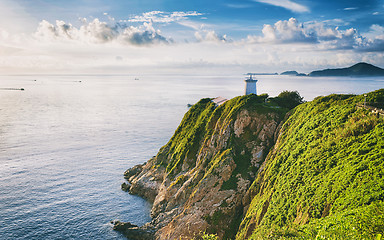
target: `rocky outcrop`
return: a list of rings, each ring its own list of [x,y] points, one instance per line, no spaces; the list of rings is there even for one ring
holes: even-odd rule
[[[153,203],[151,211],[152,221],[140,228],[127,223],[114,224],[116,229],[122,232],[130,238],[135,239],[132,234],[141,230],[153,235],[153,239],[191,239],[198,236],[203,232],[216,233],[220,239],[232,239],[235,235],[244,211],[244,203],[249,204],[244,198],[258,170],[263,163],[266,155],[274,143],[275,132],[281,120],[285,113],[282,109],[269,107],[256,94],[235,98],[218,107],[205,98],[193,106],[185,116],[182,122],[172,138],[159,152],[156,156],[144,164],[133,167],[125,172],[125,177],[128,182],[124,186],[130,193],[144,197]]]
[[[124,235],[129,236],[130,239],[135,240],[154,240],[154,235],[155,231],[149,226],[148,225],[140,227],[136,225],[134,225],[128,222],[124,222],[116,221],[111,223],[115,224],[114,225],[113,229],[117,231],[121,231]]]

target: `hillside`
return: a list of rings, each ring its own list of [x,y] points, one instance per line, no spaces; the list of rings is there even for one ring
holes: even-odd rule
[[[236,239],[373,239],[384,232],[384,122],[382,117],[378,118],[367,110],[356,108],[356,103],[363,102],[364,96],[332,95],[317,98],[313,101],[301,105],[296,108],[284,124],[279,134],[279,138],[273,150],[269,154],[265,162],[264,170],[260,172],[250,189],[253,199]],[[367,94],[367,102],[384,102],[384,89]]]
[[[153,203],[151,214],[153,221],[140,227],[127,223],[115,222],[115,229],[122,232],[131,239],[198,239],[204,233],[213,233],[219,239],[320,239],[362,239],[371,239],[384,232],[384,120],[365,109],[357,109],[356,104],[364,101],[364,96],[342,95],[333,95],[322,97],[295,107],[302,100],[298,94],[283,92],[278,97],[266,99],[268,95],[249,95],[234,98],[217,107],[208,99],[202,99],[187,112],[174,135],[166,145],[160,149],[158,154],[147,162],[127,170],[124,175],[128,182],[123,185],[130,193],[145,197]],[[368,94],[367,101],[382,108],[384,100],[384,89]]]
[[[156,156],[143,165],[136,166],[126,171],[125,177],[131,185],[124,184],[124,188],[128,188],[130,193],[142,196],[154,203],[151,212],[154,221],[140,228],[127,224],[117,222],[114,227],[133,239],[149,239],[148,234],[155,231],[155,239],[191,239],[205,231],[215,233],[223,239],[234,239],[243,214],[243,198],[255,178],[255,174],[264,160],[269,150],[274,145],[274,135],[278,126],[288,109],[283,107],[278,107],[279,100],[290,97],[285,95],[279,98],[275,98],[269,103],[265,103],[266,96],[257,96],[253,94],[234,98],[217,107],[210,99],[203,99],[193,106],[185,115],[180,125],[171,139],[159,152]]]
[[[354,65],[350,67],[345,68],[331,69],[320,70],[316,71],[312,71],[309,75],[310,76],[384,76],[384,69],[375,66],[367,63],[362,62]]]

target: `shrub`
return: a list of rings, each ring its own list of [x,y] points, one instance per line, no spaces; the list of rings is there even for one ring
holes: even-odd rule
[[[295,107],[304,102],[303,99],[297,91],[282,91],[277,97],[272,99],[272,101],[276,102],[279,106],[290,109],[296,108]]]

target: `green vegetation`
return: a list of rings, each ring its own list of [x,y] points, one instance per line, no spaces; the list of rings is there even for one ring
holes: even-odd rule
[[[202,240],[218,240],[219,239],[217,235],[213,234],[205,234],[202,236]]]
[[[292,109],[301,104],[304,102],[303,99],[297,91],[283,91],[275,98],[271,98],[270,101],[275,102],[280,106],[290,109]]]
[[[285,106],[278,104],[283,102],[267,102],[268,94],[258,95],[251,94],[249,95],[236,97],[219,106],[215,106],[211,99],[203,99],[193,105],[185,115],[181,123],[170,140],[159,152],[153,160],[153,167],[164,169],[170,182],[169,188],[180,188],[188,180],[188,186],[184,189],[189,195],[189,199],[193,199],[199,187],[214,179],[214,187],[220,185],[217,191],[235,189],[234,194],[238,194],[238,188],[239,174],[245,180],[252,182],[259,167],[251,163],[252,157],[252,147],[246,147],[247,143],[257,144],[265,150],[273,145],[273,128],[269,133],[269,139],[263,135],[263,140],[260,139],[259,132],[254,132],[256,128],[260,131],[269,132],[262,127],[267,122],[272,122],[275,128],[290,109]],[[210,224],[207,230],[210,234],[218,233],[225,239],[234,239],[241,221],[243,212],[241,201],[237,200],[236,204],[224,203],[211,215],[204,216],[204,220]],[[234,122],[237,120],[239,113],[244,110],[259,121],[252,126],[245,124],[241,136],[233,134]],[[225,177],[227,181],[221,181],[223,169],[236,165],[230,175]],[[225,142],[220,140],[224,138],[220,135],[228,131],[229,139],[225,138]],[[189,174],[192,172],[197,174]],[[193,179],[189,179],[192,175]]]
[[[372,114],[366,109],[357,109],[356,104],[364,101],[364,96],[342,95],[331,95],[324,97],[319,97],[312,101],[300,105],[293,110],[284,124],[280,133],[280,137],[274,149],[269,153],[264,171],[258,175],[251,188],[254,197],[237,235],[237,239],[382,239],[384,234],[384,119]],[[372,102],[380,102],[384,96],[384,88],[368,94],[367,101]]]
[[[276,104],[271,104],[265,103],[265,99],[269,96],[265,94],[259,96],[252,94],[250,95],[236,97],[230,100],[218,107],[208,98],[200,100],[198,103],[193,105],[185,115],[181,123],[173,136],[167,144],[161,148],[156,158],[156,167],[164,166],[172,179],[181,171],[181,166],[185,163],[189,164],[189,167],[194,167],[196,163],[196,157],[203,143],[208,140],[211,136],[218,121],[223,129],[234,120],[240,110],[247,109],[261,114],[273,112],[277,112],[283,117],[289,109],[282,107],[276,107]],[[250,139],[244,139],[245,142]]]
[[[178,185],[182,185],[187,179],[188,178],[184,175],[179,175],[181,176],[178,176],[176,180],[172,182],[173,183],[169,186],[172,187]]]
[[[200,234],[202,235],[201,236],[193,238],[193,240],[219,240],[219,237],[215,234],[211,234],[204,232]]]
[[[198,151],[201,140],[205,134],[205,127],[215,107],[214,103],[210,99],[206,98],[201,100],[196,104],[192,106],[190,110],[185,115],[181,123],[173,136],[167,144],[161,148],[157,156],[157,165],[166,167],[167,172],[174,175],[178,172],[184,162],[195,157]],[[188,161],[193,165],[196,161]]]

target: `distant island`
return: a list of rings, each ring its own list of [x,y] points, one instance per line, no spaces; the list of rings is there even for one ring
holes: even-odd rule
[[[307,75],[303,73],[299,73],[296,71],[286,71],[282,73],[279,75],[283,75],[296,76],[307,76]]]
[[[287,71],[280,73],[280,75],[297,76],[308,76],[315,77],[322,76],[320,77],[333,76],[384,76],[384,69],[381,68],[364,62],[360,62],[352,66],[345,68],[329,69],[312,71],[309,74],[299,73],[298,72],[293,70]]]
[[[287,71],[283,72],[279,75],[296,75],[294,76],[298,75],[298,72],[297,71]]]
[[[329,69],[313,71],[308,75],[311,76],[384,76],[384,69],[378,67],[364,62],[362,62],[354,65],[350,67],[344,68],[333,69]]]

